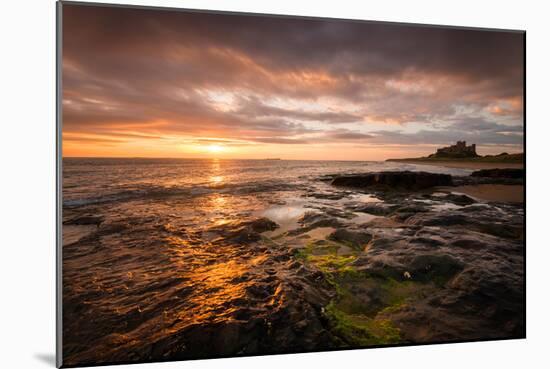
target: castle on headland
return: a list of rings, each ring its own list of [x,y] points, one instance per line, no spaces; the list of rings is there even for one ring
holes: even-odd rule
[[[480,157],[476,152],[476,145],[474,144],[467,146],[465,141],[456,141],[458,142],[454,145],[437,149],[436,153],[429,155],[429,157],[438,158],[438,157],[445,158],[461,158]]]

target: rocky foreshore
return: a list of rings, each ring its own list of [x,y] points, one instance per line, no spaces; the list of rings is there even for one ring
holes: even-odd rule
[[[64,247],[64,346],[68,363],[139,361],[292,352],[411,343],[425,343],[522,337],[525,333],[524,256],[524,209],[521,203],[486,201],[454,191],[466,183],[523,184],[523,175],[509,172],[484,172],[462,177],[422,172],[393,172],[326,176],[300,191],[299,199],[288,197],[273,202],[273,207],[284,207],[286,215],[296,206],[303,210],[288,221],[270,217],[270,211],[241,212],[217,222],[204,222],[202,227],[188,227],[189,221],[175,211],[168,217],[101,216],[107,205],[65,209],[65,227],[86,228],[86,237],[71,238]],[[88,271],[95,267],[112,274],[87,274],[82,279],[81,257],[89,261]],[[175,197],[164,200],[176,209],[193,208],[181,198]],[[112,308],[113,295],[120,299],[116,309]],[[150,203],[145,202],[136,209],[148,209]],[[220,197],[212,194],[210,199],[217,204]]]
[[[500,184],[521,185],[524,181],[524,169],[490,169],[474,171],[470,176],[453,176],[446,174],[441,174],[425,172],[397,171],[390,171],[348,175],[339,175],[332,178],[325,178],[325,180],[330,180],[332,185],[337,186],[344,186],[358,188],[368,188],[378,190],[396,190],[411,191],[441,186],[455,186],[485,184]]]
[[[441,186],[457,186],[467,184],[523,184],[524,173],[517,170],[476,171],[470,176],[455,177],[423,172],[387,172],[335,177],[330,180],[333,186],[355,188],[363,193],[372,193],[379,201],[366,204],[347,203],[345,207],[351,214],[364,213],[373,216],[368,222],[343,224],[338,220],[325,215],[323,226],[333,224],[335,231],[324,240],[312,242],[300,253],[307,262],[318,266],[334,283],[337,295],[327,309],[330,325],[337,336],[350,345],[363,345],[371,343],[432,342],[477,339],[519,337],[524,334],[524,210],[521,204],[481,201],[466,195],[453,192],[452,188],[437,190]],[[306,216],[303,224],[310,229],[312,216]]]
[[[415,190],[428,188],[436,186],[447,186],[452,185],[452,179],[450,175],[446,174],[437,174],[425,172],[413,172],[409,171],[393,172],[378,172],[347,176],[338,176],[332,180],[331,184],[335,186],[345,186],[361,188],[389,189],[410,190]]]

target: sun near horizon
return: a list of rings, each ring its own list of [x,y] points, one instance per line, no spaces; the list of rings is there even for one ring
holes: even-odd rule
[[[154,140],[150,139],[141,140],[133,138],[127,141],[120,140],[115,144],[104,144],[100,142],[96,144],[92,144],[88,141],[84,143],[78,141],[68,140],[63,142],[63,158],[73,157],[142,158],[236,159],[250,159],[257,160],[275,158],[286,160],[317,160],[340,161],[383,161],[389,159],[396,159],[427,156],[443,145],[434,144],[428,145],[387,145],[351,146],[344,144],[307,144],[289,146],[285,144],[252,144],[235,146],[220,144],[198,143],[176,144],[171,142],[170,138]],[[477,151],[482,155],[492,155],[504,152],[514,153],[523,151],[511,151],[508,147],[492,146],[480,146]]]

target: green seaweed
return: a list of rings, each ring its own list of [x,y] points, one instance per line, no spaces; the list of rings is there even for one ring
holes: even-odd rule
[[[427,293],[434,287],[433,283],[423,283],[411,280],[400,280],[389,277],[372,276],[357,270],[353,263],[357,258],[359,252],[354,252],[348,255],[338,255],[339,249],[346,244],[340,241],[324,240],[323,242],[315,241],[308,242],[304,248],[295,251],[295,257],[303,262],[316,266],[324,275],[326,281],[336,290],[336,296],[325,306],[324,313],[329,323],[331,332],[339,339],[341,344],[345,346],[362,346],[392,344],[398,343],[403,341],[400,330],[394,325],[390,317],[404,307],[417,296]]]
[[[324,255],[310,255],[307,260],[313,263],[323,271],[330,272],[341,272],[345,270],[349,270],[354,268],[349,264],[356,260],[356,255],[351,255],[343,256],[332,254],[328,254]]]
[[[349,314],[339,309],[333,300],[325,309],[325,314],[330,321],[332,326],[332,331],[347,344],[353,346],[365,346],[383,344],[390,344],[399,343],[401,340],[400,332],[389,319],[376,317],[370,318],[362,314]]]
[[[328,240],[324,240],[321,244],[317,241],[311,241],[306,244],[304,248],[296,250],[294,254],[296,258],[314,265],[325,274],[329,274],[333,273],[345,275],[353,275],[357,273],[355,267],[351,264],[355,261],[357,257],[356,253],[345,255],[338,255],[338,251],[343,244]]]
[[[305,246],[306,247],[294,250],[294,254],[295,258],[299,259],[305,262],[309,261],[314,245],[310,242],[309,241]]]
[[[294,257],[298,259],[303,261],[307,261],[310,255],[306,249],[298,249],[294,251]]]
[[[421,287],[419,287],[418,283],[409,280],[403,281],[398,281],[392,278],[388,278],[380,281],[380,287],[384,292],[387,299],[387,304],[390,306],[394,306],[402,304],[407,298],[416,294]]]
[[[407,299],[414,290],[414,284],[407,281],[403,282],[392,280],[384,280],[371,278],[361,274],[340,276],[332,277],[332,283],[336,286],[337,296],[325,308],[325,314],[330,323],[332,332],[348,345],[358,346],[392,344],[402,342],[400,331],[387,316],[398,311],[406,305]],[[379,294],[379,301],[367,304],[358,299],[356,293],[352,292],[351,288],[355,283],[370,287]]]

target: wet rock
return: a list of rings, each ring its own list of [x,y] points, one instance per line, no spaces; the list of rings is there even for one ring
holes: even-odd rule
[[[278,224],[271,220],[267,218],[261,218],[253,221],[249,223],[249,227],[255,232],[261,233],[264,232],[268,231],[272,231],[278,228],[279,226]]]
[[[418,214],[410,218],[407,222],[408,224],[426,226],[446,226],[465,225],[471,223],[471,218],[465,215],[466,214],[448,212],[450,213],[438,213],[428,214],[424,216]]]
[[[369,257],[365,256],[361,256],[351,264],[360,272],[371,277],[376,277],[386,279],[390,278],[397,280],[401,279],[406,270],[405,266],[399,263],[394,259],[388,258],[381,256]]]
[[[156,227],[162,231],[166,232],[182,237],[188,234],[185,228],[180,226],[176,226],[176,225],[169,223],[165,223],[167,224],[161,224]]]
[[[460,210],[464,213],[476,213],[483,212],[487,210],[488,205],[484,204],[475,204],[466,207]]]
[[[99,234],[101,235],[116,234],[117,234],[126,230],[130,227],[129,226],[128,224],[124,222],[118,222],[116,223],[103,223],[101,226]]]
[[[399,207],[394,211],[397,213],[421,213],[428,212],[430,209],[426,206],[422,205],[410,204],[411,205],[407,205],[400,207]]]
[[[386,229],[390,229],[394,228],[399,227],[403,224],[397,222],[393,219],[385,217],[378,217],[373,219],[366,223],[366,226],[370,228]]]
[[[411,262],[407,266],[407,271],[411,273],[413,279],[417,280],[442,282],[446,281],[463,269],[464,265],[461,261],[447,254],[426,254],[414,257]]]
[[[445,245],[445,243],[439,239],[426,237],[416,237],[412,239],[408,242],[410,243],[432,247],[439,247]]]
[[[458,239],[451,241],[449,245],[452,247],[456,247],[466,249],[481,249],[487,246],[486,243],[474,238],[460,238],[462,239]]]
[[[497,168],[493,169],[484,169],[475,171],[470,175],[473,177],[498,178],[503,178],[520,179],[524,178],[525,173],[524,169],[504,168]]]
[[[327,208],[321,210],[327,215],[331,217],[335,217],[339,218],[348,219],[355,217],[355,216],[352,212],[340,210],[341,209]]]
[[[522,222],[517,219],[504,216],[501,212],[484,210],[484,212],[464,211],[450,211],[437,213],[417,214],[406,220],[407,224],[424,227],[431,227],[435,226],[440,227],[450,227],[463,229],[466,232],[476,231],[507,239],[523,239],[524,235],[524,230]]]
[[[419,213],[424,213],[429,211],[429,210],[426,206],[420,205],[410,204],[412,205],[408,205],[401,207],[397,208],[394,212],[392,218],[397,220],[400,221],[404,221],[409,218]]]
[[[307,211],[309,212],[305,212],[298,220],[298,223],[303,224],[310,224],[318,221],[327,219],[328,218],[326,215],[319,212]]]
[[[466,195],[460,194],[454,194],[450,193],[440,198],[443,200],[459,205],[470,205],[476,203],[477,201],[470,197]]]
[[[400,172],[386,172],[370,173],[358,175],[341,176],[334,179],[331,184],[335,186],[344,186],[362,188],[374,188],[382,190],[416,190],[428,188],[436,186],[447,186],[452,185],[452,176],[445,174],[440,174],[424,172],[417,172],[404,171]]]
[[[398,206],[385,203],[374,203],[372,204],[362,205],[354,209],[357,212],[362,212],[378,216],[383,216],[391,214]]]
[[[524,235],[524,229],[523,225],[515,225],[498,222],[492,222],[488,221],[490,222],[478,223],[475,228],[479,229],[482,232],[490,234],[499,237],[513,239],[523,239]]]
[[[261,285],[259,285],[254,284],[248,287],[247,288],[247,293],[253,297],[256,298],[266,298],[270,296],[270,295],[269,291]]]
[[[252,242],[260,241],[261,237],[258,233],[253,231],[247,227],[243,227],[234,231],[227,235],[227,239],[233,242],[240,244],[246,244]]]
[[[71,225],[94,225],[99,226],[104,220],[104,216],[98,215],[84,215],[66,221],[62,224]]]
[[[312,197],[317,199],[332,200],[339,200],[345,197],[350,193],[346,192],[341,192],[319,193],[311,191],[307,193],[307,197]]]
[[[520,336],[524,334],[523,304],[524,300],[523,277],[522,272],[511,272],[506,273],[497,265],[487,264],[485,268],[471,267],[466,269],[451,281],[449,285],[454,291],[460,302],[450,308],[457,312],[478,317],[494,331],[487,335],[499,334],[503,336]]]
[[[198,358],[235,355],[240,351],[245,349],[253,341],[257,340],[257,336],[267,333],[267,327],[263,320],[255,320],[247,324],[240,321],[205,324],[197,324],[189,327],[175,335],[161,341],[156,342],[152,357],[160,357],[171,349],[183,346],[184,349],[179,352],[171,352],[170,356],[180,359],[190,358],[194,357]]]
[[[308,232],[314,229],[324,227],[332,227],[336,228],[342,226],[339,220],[335,218],[323,213],[311,212],[306,212],[298,221],[302,226],[302,227],[288,231],[287,234],[289,236],[298,236]]]
[[[335,174],[326,174],[318,177],[319,180],[325,182],[330,182],[339,175]]]
[[[258,219],[250,220],[239,222],[231,222],[218,226],[213,227],[209,229],[210,232],[214,232],[219,234],[235,243],[242,244],[259,241],[262,239],[260,233],[274,230],[279,226],[274,222],[266,218],[260,218]]]
[[[361,232],[352,232],[342,228],[335,231],[328,236],[328,239],[334,241],[343,243],[348,245],[357,250],[363,250],[368,242],[370,242],[372,238],[372,234]]]

